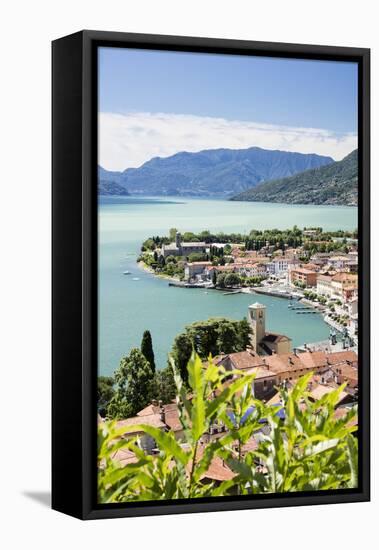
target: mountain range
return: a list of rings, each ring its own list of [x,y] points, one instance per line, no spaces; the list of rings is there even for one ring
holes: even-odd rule
[[[331,205],[357,205],[358,199],[358,151],[354,150],[340,161],[317,168],[305,171],[292,176],[263,183],[235,196],[230,200],[241,201],[270,202],[277,203]]]
[[[165,158],[157,157],[151,159],[138,168],[129,168],[122,172],[108,171],[99,166],[99,192],[107,192],[113,188],[120,195],[123,188],[126,194],[195,196],[221,198],[229,198],[264,182],[293,175],[306,170],[322,166],[329,165],[334,162],[331,157],[274,150],[267,150],[257,147],[253,147],[246,149],[219,149],[205,150],[195,153],[181,152]]]

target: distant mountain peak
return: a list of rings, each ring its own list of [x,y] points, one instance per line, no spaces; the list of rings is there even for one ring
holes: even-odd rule
[[[288,177],[264,182],[260,184],[234,196],[231,200],[242,201],[286,203],[295,204],[324,204],[357,205],[358,199],[358,150],[355,149],[340,161],[304,171]]]
[[[214,197],[227,198],[269,180],[286,177],[308,169],[326,165],[334,162],[332,158],[315,154],[307,154],[275,150],[269,150],[253,146],[245,149],[230,149],[226,148],[208,149],[197,152],[181,151],[167,157],[154,157],[138,168],[129,168],[122,172],[108,172],[99,166],[99,175],[100,181],[111,181],[122,186],[132,194],[151,195],[172,195]]]

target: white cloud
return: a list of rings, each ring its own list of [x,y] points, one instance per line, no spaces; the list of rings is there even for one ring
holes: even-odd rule
[[[205,149],[224,148],[244,148],[255,146],[264,148],[306,153],[315,153],[332,157],[338,161],[357,147],[357,136],[351,133],[339,134],[324,129],[302,128],[256,123],[251,121],[228,120],[217,118],[165,113],[148,113],[140,112],[127,114],[99,113],[99,164],[109,170],[123,170],[129,167],[137,167],[153,157],[159,156],[166,157],[181,151],[196,152]]]

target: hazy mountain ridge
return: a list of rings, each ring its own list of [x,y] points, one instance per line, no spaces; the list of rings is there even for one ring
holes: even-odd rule
[[[342,160],[319,168],[305,171],[289,177],[266,182],[239,194],[230,200],[243,201],[268,202],[297,204],[357,205],[358,199],[358,151],[354,150]]]
[[[98,195],[113,195],[111,196],[118,195],[125,196],[129,195],[129,193],[124,186],[114,181],[108,180],[99,180],[98,187]]]
[[[147,195],[177,195],[182,196],[229,197],[269,180],[286,177],[308,169],[314,168],[332,163],[333,159],[329,157],[312,154],[305,154],[273,150],[267,150],[256,147],[245,149],[222,149],[206,150],[195,153],[181,152],[165,158],[157,157],[148,161],[138,168],[130,168],[122,172],[111,172],[99,167],[99,182],[112,181],[124,187],[129,193]]]

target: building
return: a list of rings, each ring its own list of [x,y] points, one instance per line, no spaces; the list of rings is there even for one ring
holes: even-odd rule
[[[165,258],[171,255],[174,256],[187,256],[194,253],[206,253],[206,242],[182,242],[181,235],[178,231],[176,234],[175,242],[168,244],[163,244],[162,249],[162,254]]]
[[[320,230],[318,229],[304,229],[303,231],[303,235],[307,237],[313,237],[319,234],[320,232]]]
[[[272,332],[266,331],[266,308],[263,304],[255,303],[249,306],[248,319],[251,326],[251,342],[253,350],[257,353],[270,355],[274,353],[288,353],[291,349],[291,339],[284,335]]]
[[[208,261],[202,261],[200,262],[192,262],[186,263],[184,270],[185,279],[188,281],[195,278],[202,278],[206,279],[207,270],[212,266],[212,263]]]
[[[346,254],[347,255],[339,255],[331,256],[328,261],[329,266],[332,268],[337,270],[344,269],[354,262],[354,260]]]
[[[310,259],[311,262],[316,265],[320,267],[325,265],[328,263],[330,256],[331,258],[331,253],[323,252],[324,253],[320,252],[313,254]]]
[[[291,269],[290,270],[290,283],[295,286],[298,284],[305,285],[305,287],[309,287],[316,286],[317,280],[317,272],[313,270],[302,267],[296,267]]]
[[[332,296],[333,291],[332,282],[332,276],[324,274],[318,274],[316,284],[316,290],[317,294],[331,298]]]
[[[267,275],[266,264],[259,262],[250,262],[246,263],[234,263],[234,271],[242,276],[251,277],[266,277]]]
[[[140,436],[140,445],[143,450],[149,454],[152,454],[157,446],[155,440],[141,430],[136,430],[136,426],[147,425],[166,431],[173,431],[177,440],[183,440],[183,428],[180,422],[178,408],[175,403],[164,404],[153,401],[152,403],[137,413],[135,417],[126,418],[117,422],[117,430],[121,433],[121,437]]]
[[[259,399],[269,399],[276,393],[276,389],[283,383],[292,384],[301,376],[310,373],[317,375],[317,384],[312,385],[312,389],[323,394],[323,389],[317,389],[319,385],[336,387],[341,384],[346,382],[348,387],[354,390],[350,392],[354,397],[358,384],[358,357],[354,351],[347,351],[327,353],[323,351],[275,354],[267,356],[261,356],[252,350],[246,351],[225,355],[218,358],[218,364],[222,364],[228,371],[238,370],[255,375],[253,382],[253,389],[255,397]],[[348,393],[346,388],[344,396]]]
[[[297,259],[285,257],[276,257],[271,261],[266,264],[266,269],[269,274],[272,275],[280,276],[287,273],[288,269],[297,267],[299,265],[299,261]]]
[[[358,276],[355,274],[344,272],[340,272],[333,275],[321,274],[317,275],[317,293],[321,295],[326,296],[332,299],[340,300],[344,303],[353,300],[357,297],[358,287]]]

